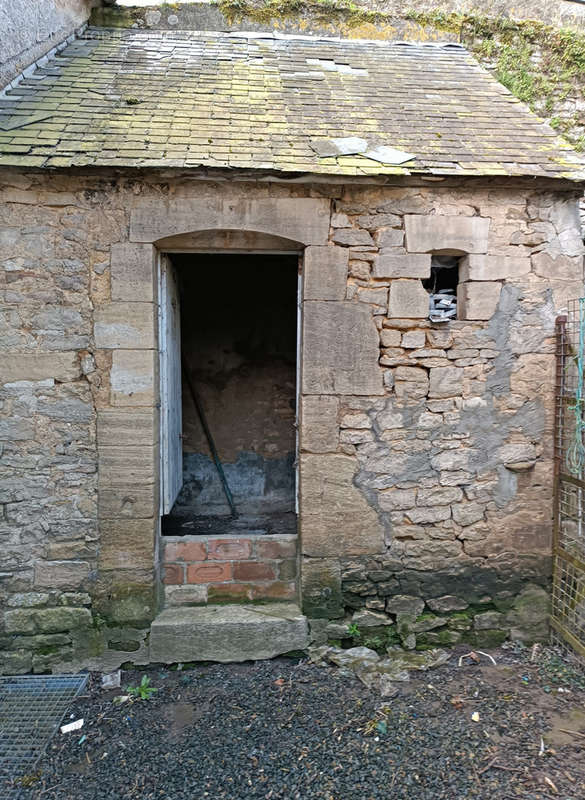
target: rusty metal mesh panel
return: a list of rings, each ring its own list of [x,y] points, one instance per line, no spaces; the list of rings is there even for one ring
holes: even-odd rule
[[[554,560],[551,622],[556,640],[569,645],[585,662],[585,298],[569,302],[567,315],[557,318],[557,353],[556,386],[554,529],[553,556]]]

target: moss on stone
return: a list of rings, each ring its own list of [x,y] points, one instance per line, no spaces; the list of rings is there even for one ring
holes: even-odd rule
[[[507,640],[509,633],[507,630],[488,629],[484,630],[474,631],[469,631],[464,634],[463,640],[474,646],[489,647],[499,647],[503,642]]]

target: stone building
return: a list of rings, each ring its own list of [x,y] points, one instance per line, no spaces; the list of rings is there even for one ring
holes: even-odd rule
[[[527,640],[544,636],[551,555],[555,317],[569,299],[582,295],[583,250],[578,211],[585,173],[579,157],[456,44],[414,44],[254,34],[92,28],[30,74],[0,100],[1,295],[0,318],[0,659],[4,672],[114,666],[122,662],[259,658],[346,636],[348,621],[411,648],[463,640],[491,644],[509,637]]]

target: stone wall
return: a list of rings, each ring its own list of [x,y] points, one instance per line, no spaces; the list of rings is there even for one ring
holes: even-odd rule
[[[479,190],[470,195],[443,189],[411,192],[389,189],[369,192],[348,190],[335,204],[331,239],[348,252],[349,276],[345,300],[370,309],[361,323],[332,342],[324,334],[339,318],[328,303],[321,303],[315,339],[305,334],[304,349],[330,347],[341,372],[338,377],[322,370],[310,386],[303,382],[301,498],[301,534],[304,608],[310,617],[344,618],[343,624],[324,629],[335,640],[351,621],[386,627],[410,647],[459,640],[468,628],[475,643],[500,640],[510,635],[529,638],[522,587],[540,601],[538,618],[533,620],[532,635],[542,635],[546,604],[542,600],[550,575],[553,458],[552,450],[555,311],[582,292],[583,261],[576,198]],[[429,275],[432,253],[461,254],[457,322],[432,324],[427,319],[427,301],[420,279]],[[373,326],[379,334],[379,369],[352,382],[342,368],[349,339],[363,368],[372,356]],[[458,629],[434,612],[456,612]],[[305,330],[311,334],[312,318],[305,310]],[[376,389],[376,377],[383,380],[383,390]]]
[[[92,6],[97,4],[92,0],[8,0],[0,6],[0,90],[8,84],[26,68],[41,58],[71,35],[86,22],[90,14]]]
[[[423,600],[430,614],[458,613],[465,602],[474,614],[506,614],[506,630],[522,627],[510,615],[522,592],[548,583],[550,572],[554,318],[567,299],[582,294],[582,250],[574,191],[507,183],[425,183],[415,186],[336,186],[197,180],[187,177],[20,173],[0,172],[0,349],[0,448],[0,587],[2,670],[10,671],[148,660],[147,629],[162,603],[159,578],[157,310],[155,289],[155,241],[163,248],[191,230],[256,230],[290,250],[292,241],[304,247],[301,431],[301,503],[302,599],[317,635],[332,620],[349,621],[355,612],[383,614],[387,627],[419,611]],[[444,325],[429,324],[421,280],[428,272],[433,252],[461,255],[460,320]],[[437,601],[448,595],[456,598],[453,613]],[[493,625],[504,618],[491,616],[476,623]]]

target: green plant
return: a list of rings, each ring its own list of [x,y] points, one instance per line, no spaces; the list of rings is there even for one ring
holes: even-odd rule
[[[348,627],[348,635],[352,638],[356,639],[360,638],[361,634],[358,627],[357,623],[351,623]]]
[[[372,636],[364,639],[364,646],[374,650],[380,650],[384,648],[384,643],[383,639],[379,636]]]
[[[156,691],[159,691],[155,688],[150,686],[150,679],[148,676],[144,675],[139,685],[137,686],[128,686],[126,689],[127,693],[141,700],[149,700]]]

